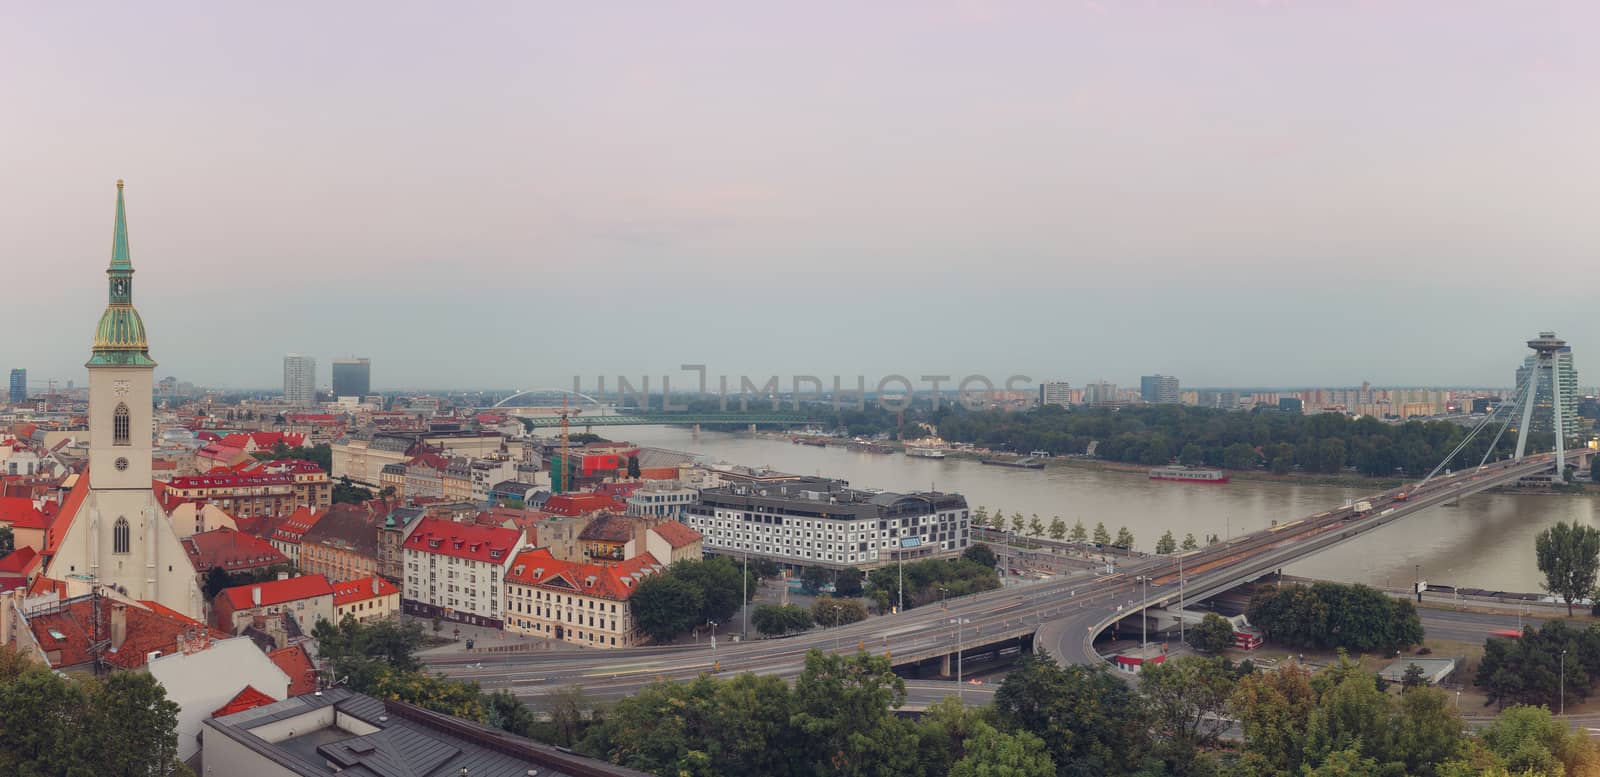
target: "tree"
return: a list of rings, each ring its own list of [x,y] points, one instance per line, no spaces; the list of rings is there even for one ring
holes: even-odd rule
[[[1161,757],[1179,774],[1184,774],[1200,750],[1212,747],[1231,723],[1225,716],[1227,704],[1234,690],[1235,680],[1232,668],[1219,657],[1185,656],[1144,667],[1140,674],[1139,689],[1146,701],[1154,739]]]
[[[701,623],[700,614],[704,605],[704,597],[697,586],[671,575],[652,575],[641,581],[629,599],[629,606],[639,629],[657,642],[665,642]]]
[[[1040,738],[1027,731],[1019,731],[1013,734],[1007,734],[982,721],[978,721],[971,736],[964,743],[966,754],[952,764],[948,773],[950,777],[1053,777],[1056,773],[1056,767]]]
[[[1040,737],[1062,777],[1100,777],[1127,774],[1140,762],[1149,742],[1143,703],[1134,691],[1102,665],[1061,667],[1045,653],[1023,655],[995,693],[994,710],[1004,730],[1026,731]]]
[[[837,573],[835,580],[835,593],[841,597],[860,597],[863,592],[863,582],[865,575],[859,568],[847,567]]]
[[[15,550],[15,546],[13,532],[10,526],[0,526],[0,557],[7,555]]]
[[[814,623],[810,612],[804,608],[792,604],[780,605],[763,604],[755,607],[751,615],[752,623],[760,634],[769,636],[780,635],[809,629]]]
[[[1093,535],[1093,542],[1097,545],[1111,545],[1112,539],[1103,522],[1097,522]]]
[[[1180,546],[1181,550],[1194,550],[1198,548],[1198,543],[1193,533],[1187,533]]]
[[[978,527],[986,527],[989,523],[989,512],[985,507],[979,506],[973,513],[970,520],[973,526]]]
[[[1480,731],[1481,740],[1490,752],[1497,757],[1511,773],[1521,775],[1525,770],[1544,775],[1564,774],[1570,777],[1594,774],[1600,765],[1595,746],[1586,734],[1579,730],[1571,730],[1565,722],[1556,719],[1546,707],[1514,706],[1505,710],[1491,723]]]
[[[1044,524],[1036,513],[1030,520],[1028,526],[1028,535],[1036,538],[1042,536],[1045,532],[1046,528]]]
[[[1188,642],[1195,650],[1206,653],[1217,653],[1235,645],[1235,634],[1233,626],[1227,619],[1214,612],[1205,615],[1200,623],[1187,632]]]
[[[202,591],[206,599],[211,600],[222,590],[234,585],[228,572],[222,566],[213,566],[207,571]]]
[[[1444,691],[1418,684],[1406,689],[1397,701],[1394,724],[1396,731],[1392,758],[1405,761],[1407,773],[1429,777],[1433,777],[1436,765],[1464,756],[1468,748],[1468,737],[1463,733],[1467,728],[1451,698]]]
[[[373,494],[370,489],[354,484],[348,476],[344,476],[333,486],[331,501],[335,504],[345,503],[358,504],[373,499]]]
[[[1275,671],[1253,673],[1240,679],[1228,705],[1232,716],[1239,721],[1247,752],[1259,756],[1262,762],[1275,773],[1297,773],[1304,762],[1306,737],[1310,714],[1316,703],[1316,691],[1312,688],[1310,672],[1298,664],[1290,663]]]
[[[1402,678],[1402,689],[1409,690],[1427,685],[1424,669],[1419,665],[1413,663],[1407,665]]]
[[[754,594],[758,587],[752,574],[748,579],[741,567],[728,557],[720,556],[702,560],[685,560],[674,563],[668,570],[668,575],[689,583],[699,590],[702,607],[699,617],[700,622],[726,620],[734,616],[743,604],[742,597]]]
[[[1600,569],[1600,529],[1576,523],[1560,522],[1542,531],[1536,537],[1535,545],[1537,566],[1545,577],[1544,588],[1550,593],[1561,598],[1567,605],[1569,617],[1573,615],[1573,602],[1593,594],[1597,573]]]
[[[1025,526],[1025,519],[1022,513],[1018,512],[1014,512],[1010,519],[1011,531],[1016,534],[1020,534],[1023,530]]]
[[[1078,519],[1075,523],[1071,531],[1070,536],[1071,540],[1077,542],[1082,542],[1088,540],[1088,534],[1082,521]]]
[[[840,599],[824,595],[814,601],[811,610],[812,622],[826,627],[846,625],[864,620],[866,616],[865,608],[860,601],[853,599]]]
[[[1246,443],[1240,442],[1227,446],[1223,452],[1223,463],[1226,468],[1236,470],[1253,469],[1258,457],[1254,448]]]
[[[1177,542],[1172,532],[1168,529],[1158,540],[1155,547],[1155,552],[1160,555],[1164,555],[1174,553],[1177,548]]]
[[[1059,542],[1065,540],[1067,535],[1067,527],[1063,519],[1059,516],[1055,516],[1050,524],[1048,533],[1051,539]]]
[[[905,682],[893,673],[889,660],[862,652],[853,656],[825,655],[813,648],[807,654],[804,670],[796,680],[793,694],[795,711],[790,718],[793,734],[803,750],[804,773],[830,777],[865,777],[906,772],[914,761],[915,735],[910,726],[890,712],[905,702]]]
[[[1131,550],[1134,545],[1134,539],[1132,534],[1125,526],[1119,528],[1118,534],[1112,544],[1116,547],[1127,550]]]
[[[1179,456],[1179,462],[1185,466],[1196,467],[1201,466],[1204,462],[1204,453],[1201,447],[1194,443],[1188,443],[1183,446]]]
[[[964,550],[961,557],[966,560],[983,565],[992,569],[997,567],[999,559],[987,545],[979,543],[974,543]]]
[[[637,455],[631,455],[627,457],[626,468],[626,474],[629,479],[637,480],[641,478],[641,469]]]

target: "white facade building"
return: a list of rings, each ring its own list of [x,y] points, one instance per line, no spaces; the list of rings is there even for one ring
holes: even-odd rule
[[[699,504],[689,507],[684,522],[702,534],[704,551],[735,557],[746,553],[793,566],[850,567],[871,568],[901,561],[958,555],[971,544],[970,519],[964,496],[934,492],[905,494],[853,490],[840,482],[815,477],[781,483],[738,485],[702,490]]]
[[[315,380],[316,376],[316,362],[314,358],[297,354],[289,354],[284,357],[283,368],[283,391],[286,403],[300,407],[310,407],[316,404]]]
[[[404,582],[402,589],[402,611],[408,615],[449,620],[495,628],[502,627],[503,587],[504,577],[521,545],[522,534],[520,530],[454,522],[439,518],[422,518],[401,545]]]

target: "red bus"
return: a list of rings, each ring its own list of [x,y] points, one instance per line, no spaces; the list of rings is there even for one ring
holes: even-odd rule
[[[1503,629],[1489,632],[1489,637],[1499,637],[1511,639],[1519,639],[1524,635],[1521,631],[1510,629]]]

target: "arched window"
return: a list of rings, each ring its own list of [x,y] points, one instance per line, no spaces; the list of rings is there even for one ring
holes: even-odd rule
[[[128,407],[124,404],[119,404],[114,413],[114,427],[113,432],[115,445],[130,445],[130,413]]]
[[[112,551],[116,554],[128,554],[130,542],[130,527],[129,523],[125,517],[119,517],[114,525],[113,540],[114,546]]]

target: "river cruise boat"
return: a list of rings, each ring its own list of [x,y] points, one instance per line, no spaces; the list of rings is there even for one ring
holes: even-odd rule
[[[1191,468],[1181,465],[1171,465],[1150,470],[1149,478],[1153,480],[1160,480],[1199,483],[1226,483],[1230,480],[1223,470]]]
[[[945,458],[946,453],[943,448],[920,446],[912,446],[908,445],[905,449],[905,454],[909,457],[940,459]]]

